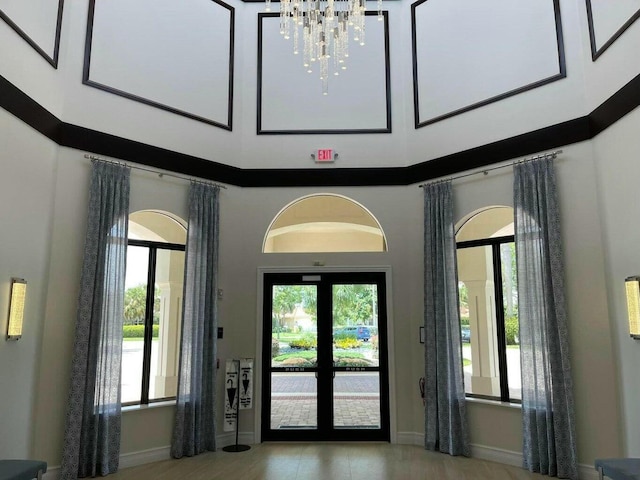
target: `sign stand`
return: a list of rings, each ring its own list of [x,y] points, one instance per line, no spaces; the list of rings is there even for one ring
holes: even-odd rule
[[[226,392],[229,402],[232,407],[235,403],[235,445],[229,445],[222,448],[223,451],[228,452],[241,452],[249,450],[251,447],[247,445],[239,445],[239,424],[240,396],[240,390],[238,387],[237,383],[233,383],[227,387]],[[240,369],[240,360],[233,359],[232,362],[237,363],[238,367],[236,371],[236,376]]]

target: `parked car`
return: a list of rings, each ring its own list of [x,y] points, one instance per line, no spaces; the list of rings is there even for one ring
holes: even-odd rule
[[[350,326],[346,327],[341,327],[333,330],[333,336],[334,338],[339,335],[347,335],[352,336],[359,340],[367,342],[371,337],[371,332],[369,328],[365,326]]]
[[[471,337],[470,327],[466,325],[462,325],[464,326],[461,326],[461,341],[464,343],[470,343]]]

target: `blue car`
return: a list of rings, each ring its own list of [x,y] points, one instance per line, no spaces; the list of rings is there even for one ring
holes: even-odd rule
[[[471,336],[470,327],[466,325],[462,325],[464,326],[461,326],[461,341],[464,343],[470,343]]]
[[[365,326],[350,326],[348,327],[342,327],[338,329],[334,330],[333,334],[334,338],[338,335],[345,335],[352,336],[359,340],[367,342],[371,338],[371,333],[369,328]]]

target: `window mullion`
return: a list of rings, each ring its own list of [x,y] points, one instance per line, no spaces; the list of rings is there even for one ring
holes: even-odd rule
[[[143,353],[143,364],[142,385],[141,404],[149,404],[150,377],[151,367],[151,355],[153,336],[153,322],[155,298],[155,280],[157,252],[156,248],[149,248],[149,256],[145,316],[144,342]]]
[[[500,249],[501,243],[492,244],[493,269],[495,298],[496,326],[500,383],[501,397],[501,401],[509,402],[509,395],[507,369],[506,346],[506,333],[505,326],[502,272]]]

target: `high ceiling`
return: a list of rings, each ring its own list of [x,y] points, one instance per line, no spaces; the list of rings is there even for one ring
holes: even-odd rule
[[[528,0],[516,3],[508,0],[455,0],[385,1],[383,22],[374,14],[366,18],[366,45],[351,45],[347,71],[329,81],[329,95],[323,97],[318,79],[305,72],[290,43],[279,36],[277,14],[266,14],[262,3],[246,3],[236,0],[194,0],[177,3],[171,0],[89,0],[78,2],[46,0],[38,7],[0,0],[0,40],[9,47],[0,52],[0,105],[62,146],[241,186],[338,185],[406,185],[590,139],[640,103],[638,66],[626,58],[640,46],[639,7],[627,1],[612,6],[605,0]],[[314,163],[312,155],[319,148],[331,148],[340,154],[334,164]]]

